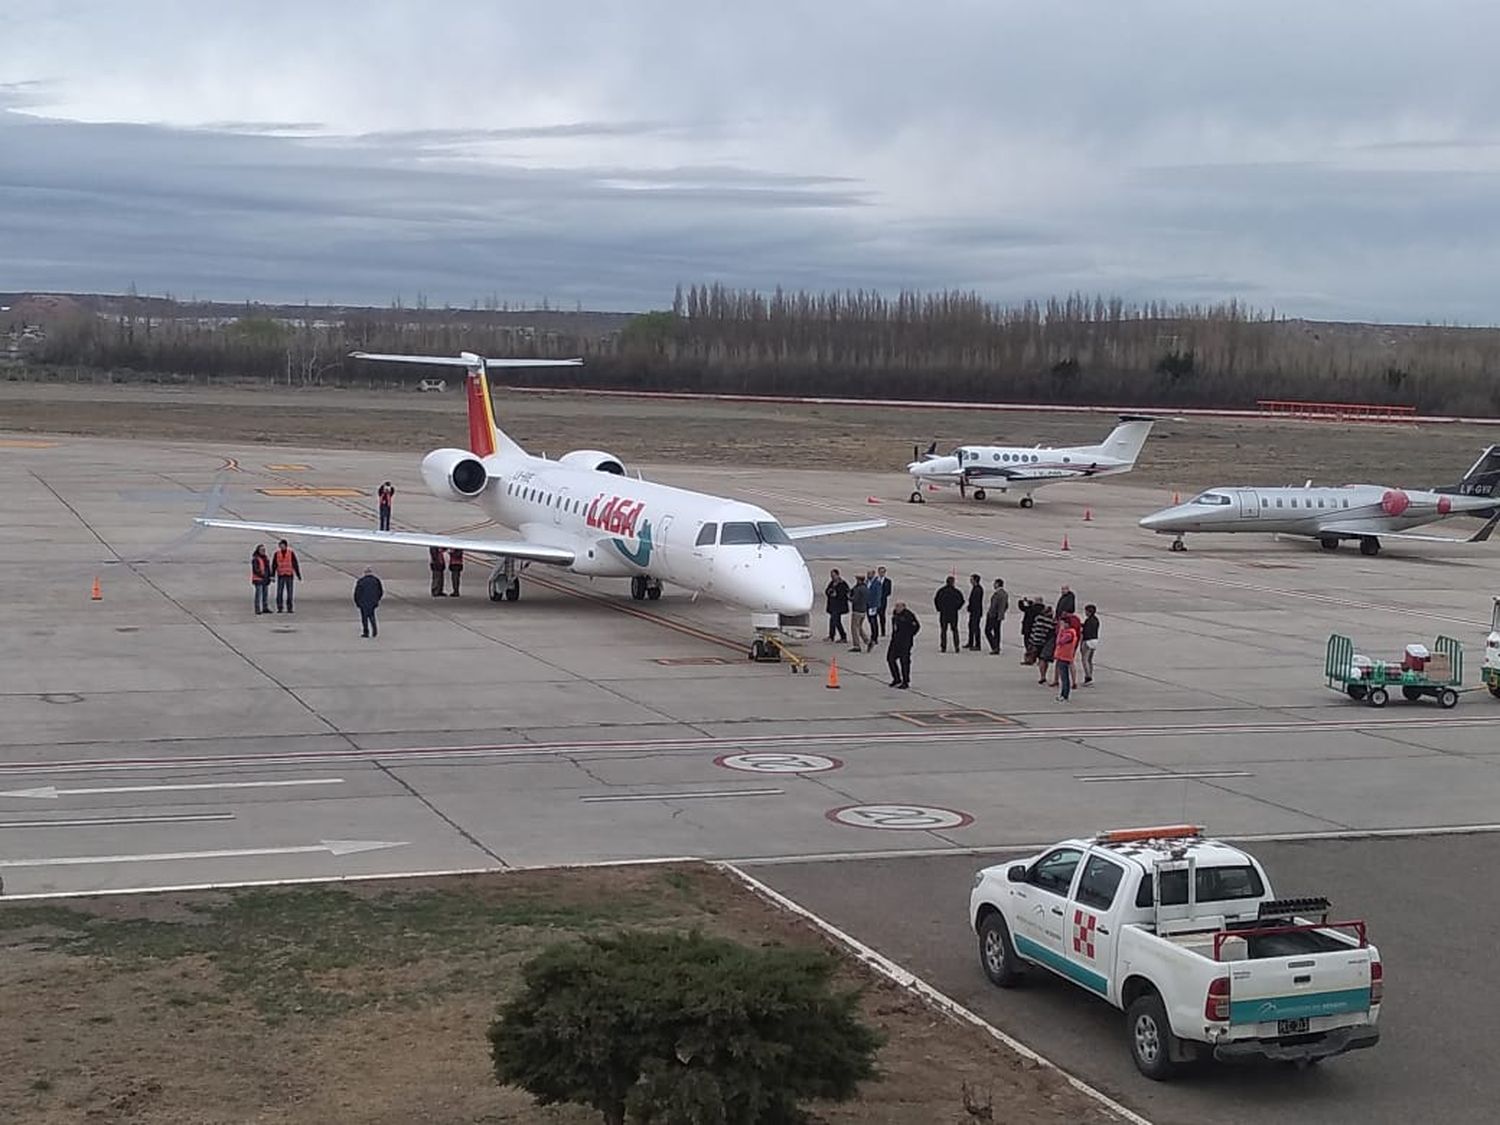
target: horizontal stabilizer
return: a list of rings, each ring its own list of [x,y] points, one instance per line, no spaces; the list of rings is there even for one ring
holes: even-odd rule
[[[352,352],[349,358],[372,361],[405,363],[432,366],[443,366],[470,367],[474,365],[471,359],[460,356],[438,356]],[[559,359],[495,359],[487,358],[483,360],[485,368],[521,368],[581,366],[583,362],[582,358]]]
[[[570,565],[576,560],[575,551],[520,541],[491,540],[418,532],[413,533],[379,531],[366,528],[346,528],[253,521],[239,521],[199,518],[195,522],[203,526],[230,530],[253,531],[285,537],[315,538],[414,547],[436,547],[558,565]]]
[[[864,520],[785,528],[788,537],[794,540],[806,539],[880,529],[887,526],[887,521],[883,519],[868,519]]]

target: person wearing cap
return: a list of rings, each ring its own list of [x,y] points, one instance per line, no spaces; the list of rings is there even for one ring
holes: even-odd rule
[[[378,637],[378,627],[376,621],[376,610],[383,596],[383,585],[370,567],[366,567],[362,576],[354,583],[353,600],[359,610],[363,637]]]

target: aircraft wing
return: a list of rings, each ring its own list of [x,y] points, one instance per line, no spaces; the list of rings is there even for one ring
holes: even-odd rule
[[[1500,520],[1499,512],[1468,538],[1385,531],[1375,520],[1345,521],[1321,526],[1318,531],[1344,535],[1366,535],[1392,539],[1444,543],[1472,543],[1488,541]]]
[[[887,521],[883,519],[870,519],[845,522],[785,528],[788,537],[794,540],[798,540],[879,529],[887,526]]]
[[[418,547],[454,548],[477,554],[498,556],[559,565],[571,565],[577,557],[573,551],[521,541],[508,541],[423,533],[389,532],[363,528],[359,529],[253,521],[242,521],[199,518],[194,522],[204,526],[231,530],[254,531],[285,537],[317,538]]]

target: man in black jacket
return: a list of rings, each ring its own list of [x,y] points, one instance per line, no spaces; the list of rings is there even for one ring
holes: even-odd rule
[[[920,622],[903,602],[896,601],[891,619],[891,629],[887,652],[887,661],[892,677],[890,686],[903,689],[910,688],[911,659],[915,635],[920,631]]]
[[[972,574],[967,603],[968,619],[968,634],[965,649],[978,652],[981,648],[981,630],[985,607],[985,595],[980,574]]]
[[[830,573],[830,580],[825,590],[825,606],[829,621],[827,639],[831,642],[837,640],[848,644],[848,638],[842,618],[849,612],[850,587],[846,581],[842,579],[838,570],[833,568]]]
[[[1004,619],[1009,609],[1009,596],[1004,587],[1004,579],[997,578],[994,582],[994,588],[991,595],[985,625],[985,636],[990,645],[991,654],[1000,654],[1003,646],[1002,633]]]
[[[947,637],[950,629],[953,635],[954,651],[959,651],[958,626],[959,613],[965,607],[966,601],[963,592],[957,589],[954,576],[950,575],[934,596],[934,605],[939,615],[940,637],[940,651],[947,652]]]
[[[360,612],[362,631],[362,636],[367,637],[379,636],[376,621],[376,609],[383,596],[383,585],[370,568],[366,567],[362,577],[356,581],[353,593],[353,599]]]

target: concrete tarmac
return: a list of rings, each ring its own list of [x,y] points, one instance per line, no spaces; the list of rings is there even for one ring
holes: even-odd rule
[[[806,870],[803,894],[851,886],[874,903],[896,903],[958,962],[973,955],[960,923],[974,853],[1120,825],[1194,820],[1225,836],[1414,829],[1500,822],[1500,703],[1477,691],[1447,713],[1426,702],[1374,710],[1326,690],[1322,677],[1325,638],[1337,629],[1376,657],[1445,631],[1465,642],[1472,686],[1498,573],[1494,545],[1390,544],[1378,559],[1259,536],[1194,540],[1181,556],[1134,523],[1170,497],[1127,484],[1091,483],[1042,490],[1032,511],[1004,499],[962,502],[951,492],[911,506],[902,474],[837,476],[778,468],[663,467],[647,475],[761,502],[790,525],[882,514],[887,530],[802,543],[820,590],[828,570],[886,566],[923,621],[910,692],[889,689],[883,656],[811,641],[812,675],[747,662],[748,620],[740,611],[670,589],[659,603],[631,603],[623,582],[593,582],[533,567],[517,604],[490,604],[479,560],[471,557],[462,598],[430,598],[425,553],[392,546],[296,541],[303,569],[294,615],[253,616],[247,557],[261,536],[190,530],[207,507],[227,516],[372,527],[376,484],[395,481],[397,527],[482,533],[473,510],[426,497],[414,457],[310,449],[0,436],[0,877],[13,895],[689,856],[758,860],[948,852],[951,877],[914,896],[904,868],[830,861]],[[1098,679],[1064,705],[1020,663],[1016,612],[1006,622],[1006,653],[938,653],[932,594],[946,575],[975,573],[1052,602],[1064,581],[1102,610]],[[387,585],[378,640],[360,639],[351,584],[368,564]],[[1315,886],[1355,912],[1374,913],[1376,889],[1340,874]],[[1156,1104],[1155,1088],[1106,1074],[1133,1104]],[[1245,1090],[1241,1081],[1190,1085],[1227,1104]],[[1456,975],[1421,1003],[1441,1007],[1465,987]],[[1116,1054],[1116,1025],[1103,1017],[1096,1050]],[[838,658],[841,688],[824,687],[828,659]]]
[[[1480,892],[1498,851],[1495,836],[1477,835],[1419,839],[1254,844],[1279,895],[1328,894],[1338,917],[1365,917],[1387,973],[1381,1043],[1301,1071],[1280,1064],[1198,1065],[1170,1083],[1154,1083],[1138,1075],[1129,1055],[1123,1014],[1071,984],[1037,970],[1016,990],[996,990],[982,974],[966,913],[973,872],[989,860],[945,856],[749,868],[750,873],[890,957],[953,998],[1159,1125],[1240,1122],[1251,1116],[1342,1125],[1401,1125],[1414,1121],[1476,1123],[1492,1121],[1500,1084],[1490,1063],[1494,1038],[1500,1032],[1491,989],[1475,985],[1486,973],[1496,915],[1488,895]]]

